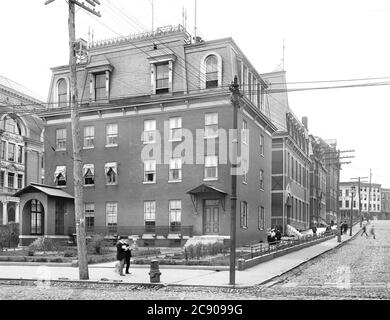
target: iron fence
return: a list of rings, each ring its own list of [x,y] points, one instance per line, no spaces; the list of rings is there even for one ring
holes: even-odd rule
[[[261,243],[253,244],[249,245],[248,252],[240,251],[237,255],[238,259],[242,259],[247,260],[262,256],[289,248],[306,243],[315,241],[319,239],[329,238],[333,238],[337,234],[337,230],[333,230],[316,234],[313,234],[302,236],[301,237],[288,240],[282,240],[269,243],[265,244]]]

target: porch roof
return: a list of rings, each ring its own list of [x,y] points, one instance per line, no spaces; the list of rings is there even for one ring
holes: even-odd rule
[[[56,187],[38,184],[32,183],[30,185],[26,187],[14,194],[15,197],[19,197],[23,194],[37,192],[42,192],[50,196],[64,198],[73,199],[75,198],[71,195],[60,189]]]
[[[207,184],[203,184],[187,192],[187,194],[194,195],[196,195],[200,193],[218,193],[223,195],[226,196],[227,194],[226,192],[212,186],[206,185]]]

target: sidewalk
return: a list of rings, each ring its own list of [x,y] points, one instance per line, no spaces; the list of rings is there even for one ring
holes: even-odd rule
[[[236,271],[236,287],[247,287],[256,285],[271,281],[274,278],[334,248],[351,239],[348,233],[342,236],[342,243],[337,243],[337,237],[310,247],[276,258],[272,260],[242,271]],[[231,287],[229,284],[229,271],[225,266],[224,268],[212,267],[203,268],[188,266],[160,266],[161,278],[161,284],[166,285],[209,286]],[[0,279],[22,279],[45,280],[59,280],[63,279],[74,280],[78,280],[78,268],[67,266],[55,266],[35,265],[33,266],[19,265],[10,262],[0,264]],[[132,274],[124,276],[120,276],[114,272],[114,262],[108,263],[98,264],[89,266],[89,277],[91,281],[120,281],[131,284],[150,284],[149,271],[151,267],[147,266],[134,265],[130,267]],[[353,227],[353,238],[360,230],[359,223]]]

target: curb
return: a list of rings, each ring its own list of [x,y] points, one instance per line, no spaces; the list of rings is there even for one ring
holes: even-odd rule
[[[351,240],[352,240],[361,232],[361,228],[360,230],[356,232],[353,236],[339,243],[334,247],[326,250],[321,253],[314,256],[302,262],[286,271],[284,271],[278,275],[272,277],[257,284],[250,286],[252,287],[266,284],[273,281],[274,279],[279,277],[301,266],[306,263],[311,261],[320,256],[331,251],[340,247]],[[269,285],[269,287],[279,283],[274,281],[273,283]]]
[[[0,261],[0,266],[39,266],[58,267],[70,267],[73,265],[70,263],[65,263],[45,262],[26,262],[8,261]]]

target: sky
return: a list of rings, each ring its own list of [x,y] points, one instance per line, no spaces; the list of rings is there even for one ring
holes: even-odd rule
[[[316,87],[323,84],[316,83],[300,84],[288,84],[294,82],[361,79],[389,77],[389,79],[336,82],[324,83],[330,86],[390,81],[390,0],[239,0],[197,0],[197,22],[198,32],[205,40],[232,37],[260,74],[279,70],[283,56],[283,38],[285,43],[284,59],[288,88]],[[368,177],[372,168],[372,181],[390,188],[390,172],[389,168],[390,148],[386,147],[390,124],[390,85],[363,87],[288,92],[289,105],[299,118],[307,116],[311,134],[327,139],[337,139],[340,150],[355,150],[353,159],[344,159],[353,163],[342,165],[341,180],[345,181],[357,176]],[[68,64],[67,4],[65,0],[57,0],[48,5],[44,5],[45,0],[24,0],[12,1],[0,0],[2,16],[0,20],[1,39],[0,62],[0,74],[23,85],[36,93],[46,102],[51,75],[51,67]],[[103,4],[96,9],[103,15],[99,19],[79,9],[76,14],[76,36],[88,40],[88,29],[93,30],[95,40],[142,32],[152,28],[152,11],[151,0],[99,0]],[[154,0],[154,27],[182,23],[183,6],[187,11],[187,29],[193,35],[195,15],[195,0]],[[120,9],[126,16],[119,14],[116,8]]]

